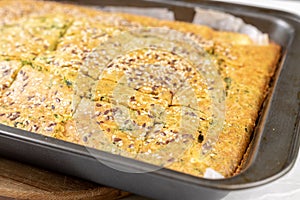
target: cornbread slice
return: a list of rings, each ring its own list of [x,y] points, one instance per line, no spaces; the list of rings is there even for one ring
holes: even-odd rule
[[[18,72],[21,68],[22,66],[22,62],[19,60],[11,60],[7,58],[1,58],[0,56],[0,97],[6,89],[10,87],[10,86],[14,80]]]
[[[21,19],[9,25],[5,25],[0,28],[0,56],[23,58],[24,59],[31,59],[43,52],[47,50],[54,50],[56,47],[58,38],[63,34],[67,26],[69,26],[71,22],[66,18],[57,15],[53,16],[48,16],[27,18]]]
[[[71,112],[72,95],[73,93],[66,83],[60,78],[48,73],[43,73],[34,69],[29,65],[24,65],[19,71],[15,79],[7,90],[6,89],[0,100],[1,104],[0,110],[1,116],[1,121],[3,124],[35,132],[49,136],[57,136],[64,133],[64,124],[69,120]]]
[[[73,84],[78,74],[78,71],[84,63],[87,56],[91,53],[92,49],[98,46],[109,37],[110,37],[116,32],[120,32],[120,30],[112,26],[108,26],[100,23],[96,23],[91,20],[85,19],[80,19],[76,20],[72,22],[74,23],[68,27],[63,36],[58,40],[57,44],[56,51],[49,51],[42,53],[35,57],[34,62],[33,60],[35,66],[43,66],[45,71],[50,71],[50,72],[61,76],[67,80],[71,84]],[[71,18],[69,15],[68,17],[70,20]]]
[[[208,27],[181,22],[172,22],[120,13],[107,13],[84,7],[53,2],[29,0],[1,0],[0,5],[0,85],[1,89],[0,108],[0,122],[7,125],[110,152],[137,159],[196,176],[203,176],[207,168],[212,168],[226,177],[233,175],[241,160],[248,146],[258,113],[267,92],[270,79],[273,75],[280,55],[280,47],[273,43],[263,46],[256,45],[248,36],[236,33],[216,31]],[[210,75],[218,79],[210,80]],[[218,119],[224,115],[224,121]],[[221,125],[221,129],[213,129]],[[208,66],[213,66],[212,72]],[[180,80],[186,83],[180,85]]]

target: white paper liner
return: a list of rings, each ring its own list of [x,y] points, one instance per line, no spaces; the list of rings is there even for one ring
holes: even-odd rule
[[[194,17],[193,22],[195,24],[205,25],[221,31],[237,32],[248,35],[256,44],[261,45],[269,45],[269,35],[262,32],[254,26],[246,23],[240,18],[234,16],[230,14],[223,12],[214,10],[210,10],[199,8],[195,8],[196,13]],[[165,8],[150,8],[128,7],[123,7],[108,6],[104,7],[96,7],[104,11],[113,12],[121,12],[151,17],[159,19],[173,21],[175,20],[175,16],[173,12]]]
[[[218,172],[211,168],[207,168],[204,175],[204,178],[211,179],[222,179],[225,177],[222,175]]]
[[[107,7],[99,8],[100,10],[111,12],[120,12],[138,15],[141,15],[155,18],[163,20],[167,20],[174,21],[175,19],[174,13],[166,8],[147,8],[129,7],[123,7],[105,6]]]
[[[209,10],[198,8],[195,9],[196,13],[192,23],[197,24],[199,24],[209,26],[215,29],[223,31],[238,32],[238,33],[247,34],[256,44],[261,45],[268,45],[269,43],[269,39],[268,34],[263,33],[254,26],[249,24],[246,24],[242,19],[226,13],[218,11],[213,10]]]

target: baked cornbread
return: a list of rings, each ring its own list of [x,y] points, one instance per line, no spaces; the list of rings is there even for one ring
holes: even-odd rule
[[[232,176],[239,165],[248,146],[259,111],[267,92],[270,79],[273,75],[280,55],[280,48],[277,44],[257,45],[246,35],[236,33],[216,31],[208,27],[179,22],[162,21],[151,18],[118,13],[109,13],[77,6],[52,2],[28,0],[0,0],[0,123],[22,129],[133,158],[197,176],[203,176],[207,168],[211,168],[227,177]]]

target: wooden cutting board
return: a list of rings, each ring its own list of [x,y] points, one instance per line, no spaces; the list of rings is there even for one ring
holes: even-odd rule
[[[0,158],[0,200],[14,198],[18,199],[47,200],[53,200],[57,199],[64,200],[89,199],[95,199],[99,200],[106,199],[119,199],[129,195],[129,193],[115,189],[95,184],[90,182],[67,176],[51,172],[27,165],[2,158]]]

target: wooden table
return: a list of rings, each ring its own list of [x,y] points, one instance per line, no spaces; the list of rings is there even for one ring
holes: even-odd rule
[[[41,169],[13,161],[2,158],[0,158],[0,200],[18,199],[47,200],[60,199],[65,200],[88,199],[119,199],[129,195],[129,193],[115,189],[102,186],[86,181]]]

